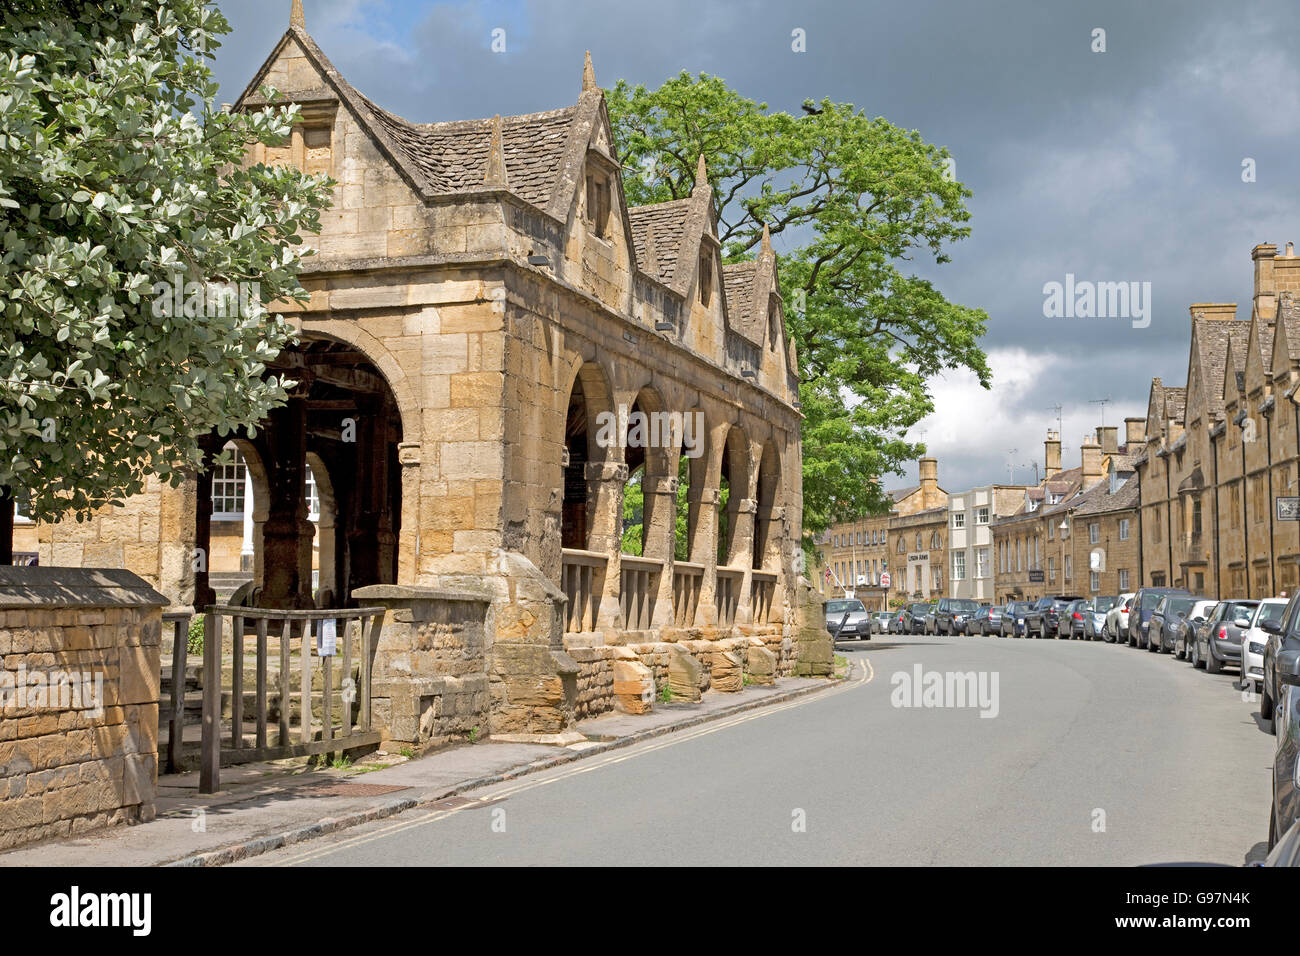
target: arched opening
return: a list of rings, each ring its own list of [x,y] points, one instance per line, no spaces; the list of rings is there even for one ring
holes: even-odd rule
[[[717,563],[728,567],[735,556],[735,534],[741,501],[748,496],[748,442],[744,433],[737,425],[727,431],[720,469],[718,512]]]
[[[259,424],[255,435],[240,434],[232,442],[240,464],[218,463],[200,480],[196,535],[200,550],[225,537],[220,524],[235,516],[234,505],[242,492],[238,557],[234,565],[254,589],[250,603],[269,608],[307,609],[323,598],[330,606],[352,606],[351,592],[362,586],[396,582],[401,506],[401,482],[396,449],[402,438],[402,425],[393,391],[367,355],[351,345],[320,335],[306,335],[268,366],[268,372],[296,382],[286,402]],[[223,596],[196,572],[196,599],[201,603]],[[226,442],[214,434],[209,444],[218,451]]]
[[[656,392],[647,388],[640,391],[628,412],[623,444],[628,476],[624,486],[622,522],[622,553],[665,560],[667,548],[677,545],[667,543],[668,521],[676,522],[676,498],[668,499],[666,481],[679,474],[679,469],[669,466],[680,440],[680,417],[668,414]]]
[[[781,474],[779,455],[776,450],[774,439],[769,439],[765,445],[760,463],[757,481],[757,509],[752,560],[753,569],[779,570],[781,542],[773,529],[773,511],[776,506]]]
[[[561,519],[561,547],[584,550],[590,547],[595,505],[592,484],[589,479],[588,464],[605,461],[612,442],[607,439],[612,432],[608,420],[612,413],[607,385],[599,368],[592,363],[584,363],[577,372],[570,390],[565,417],[563,469],[563,491]]]

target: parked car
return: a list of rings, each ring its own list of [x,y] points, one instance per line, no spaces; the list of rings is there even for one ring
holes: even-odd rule
[[[890,612],[890,621],[888,631],[891,634],[899,634],[906,633],[905,628],[906,607],[901,608],[897,608]]]
[[[969,636],[979,635],[983,636],[997,632],[1000,627],[1002,611],[1002,605],[980,605],[978,610],[965,621],[964,633]]]
[[[1248,684],[1257,693],[1261,692],[1263,679],[1263,657],[1269,634],[1262,626],[1268,622],[1280,622],[1289,600],[1285,598],[1270,598],[1261,600],[1251,620],[1251,626],[1241,633],[1240,687],[1244,690]]]
[[[925,618],[932,608],[929,603],[912,603],[904,609],[901,627],[904,634],[916,634],[925,633]]]
[[[1161,587],[1143,587],[1135,594],[1129,616],[1127,638],[1129,646],[1144,649],[1148,648],[1148,632],[1151,616],[1160,600],[1166,595],[1171,594],[1189,595],[1191,593],[1184,589]]]
[[[1249,628],[1251,619],[1259,602],[1255,600],[1232,600],[1220,602],[1207,622],[1197,630],[1197,640],[1193,643],[1191,663],[1195,667],[1204,667],[1209,673],[1219,673],[1225,664],[1239,665],[1241,650],[1241,634]]]
[[[1029,602],[1017,601],[1008,604],[1003,614],[1000,632],[1001,636],[1023,637],[1025,633],[1025,616],[1033,605]]]
[[[1104,640],[1106,615],[1119,599],[1115,596],[1097,596],[1087,601],[1088,609],[1085,613],[1083,637],[1088,640]]]
[[[1195,602],[1189,613],[1175,623],[1173,630],[1173,652],[1178,660],[1187,659],[1192,646],[1196,640],[1198,631],[1210,618],[1219,602],[1211,600],[1200,600]]]
[[[1058,637],[1064,637],[1068,639],[1082,639],[1085,618],[1090,612],[1090,605],[1086,599],[1078,599],[1067,604],[1062,611],[1059,624]]]
[[[928,621],[928,633],[937,635],[941,634],[951,636],[962,632],[967,619],[979,610],[979,606],[973,599],[941,598]]]
[[[1280,622],[1264,621],[1261,626],[1268,636],[1263,655],[1263,674],[1260,707],[1260,714],[1263,719],[1272,720],[1275,734],[1278,727],[1278,720],[1274,712],[1277,702],[1281,700],[1281,691],[1283,684],[1280,677],[1294,659],[1293,654],[1300,654],[1300,622],[1297,618],[1300,606],[1300,595],[1291,597]]]
[[[853,599],[827,601],[825,607],[825,619],[826,627],[836,640],[851,638],[870,639],[872,631],[872,619],[860,600]]]
[[[1103,632],[1103,639],[1110,642],[1127,641],[1129,614],[1135,593],[1130,592],[1119,595],[1117,603],[1107,612],[1105,628]]]
[[[1034,603],[1025,618],[1025,637],[1058,637],[1058,625],[1061,613],[1069,603],[1082,599],[1079,595],[1061,594],[1063,595],[1045,596]]]
[[[1259,865],[1265,867],[1300,867],[1300,822],[1297,822],[1274,844],[1265,859]]]
[[[1286,834],[1300,819],[1300,650],[1289,649],[1278,652],[1274,662],[1274,674],[1277,680],[1274,726],[1277,739],[1273,770],[1273,797],[1270,818],[1269,845],[1272,849],[1282,834]],[[1295,633],[1290,629],[1296,626],[1293,612],[1289,614],[1288,634]],[[1278,622],[1265,622],[1265,629],[1280,628]]]
[[[879,611],[871,613],[871,634],[884,634],[889,632],[889,628],[893,615],[887,611]]]
[[[1178,594],[1167,594],[1158,602],[1149,621],[1148,650],[1156,653],[1173,652],[1177,628],[1182,621],[1188,617],[1199,599],[1195,597]]]

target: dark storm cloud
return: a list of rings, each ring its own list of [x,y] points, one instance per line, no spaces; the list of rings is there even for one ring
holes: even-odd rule
[[[1005,386],[990,394],[961,392],[963,404],[980,403],[983,429],[955,427],[963,410],[942,406],[923,428],[950,490],[1006,478],[1008,459],[1041,460],[1042,430],[1057,425],[1051,405],[1062,404],[1067,461],[1101,412],[1089,400],[1108,397],[1107,422],[1144,413],[1151,375],[1182,385],[1186,370],[1190,302],[1236,300],[1249,316],[1252,244],[1298,237],[1295,145],[1300,114],[1300,73],[1289,40],[1290,20],[1280,5],[1259,3],[1103,2],[1070,5],[1040,2],[733,3],[668,0],[636,4],[597,2],[432,3],[367,0],[304,0],[308,28],[339,69],[372,100],[417,122],[545,110],[575,101],[584,50],[590,49],[602,85],[624,78],[653,86],[682,69],[718,74],[746,96],[792,111],[807,97],[850,101],[953,151],[959,178],[972,188],[973,236],[952,249],[952,264],[915,264],[954,300],[985,309],[991,317],[985,345],[1002,364]],[[1043,285],[1069,273],[1086,280],[1151,282],[1153,322],[1142,330],[1123,319],[1048,319],[1043,316]],[[220,4],[235,28],[216,61],[225,99],[234,98],[285,27],[290,4],[228,0]],[[1247,156],[1257,163],[1258,182],[1242,183],[1240,165]],[[806,31],[807,53],[791,52],[791,30]],[[1106,30],[1106,53],[1091,52],[1093,28]],[[505,30],[506,53],[492,53],[492,30]],[[935,390],[950,394],[960,375]]]

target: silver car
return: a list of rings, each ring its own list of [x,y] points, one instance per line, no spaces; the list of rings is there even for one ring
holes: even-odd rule
[[[872,632],[872,617],[859,600],[853,599],[827,600],[825,607],[825,621],[827,630],[836,640],[854,638],[870,640]]]

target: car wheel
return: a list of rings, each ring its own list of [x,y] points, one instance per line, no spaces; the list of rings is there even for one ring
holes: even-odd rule
[[[1274,707],[1266,685],[1263,685],[1260,694],[1260,715],[1263,720],[1272,720]]]
[[[1221,672],[1223,668],[1223,663],[1217,659],[1214,654],[1212,648],[1207,647],[1206,664],[1206,669],[1209,674],[1217,674]]]

